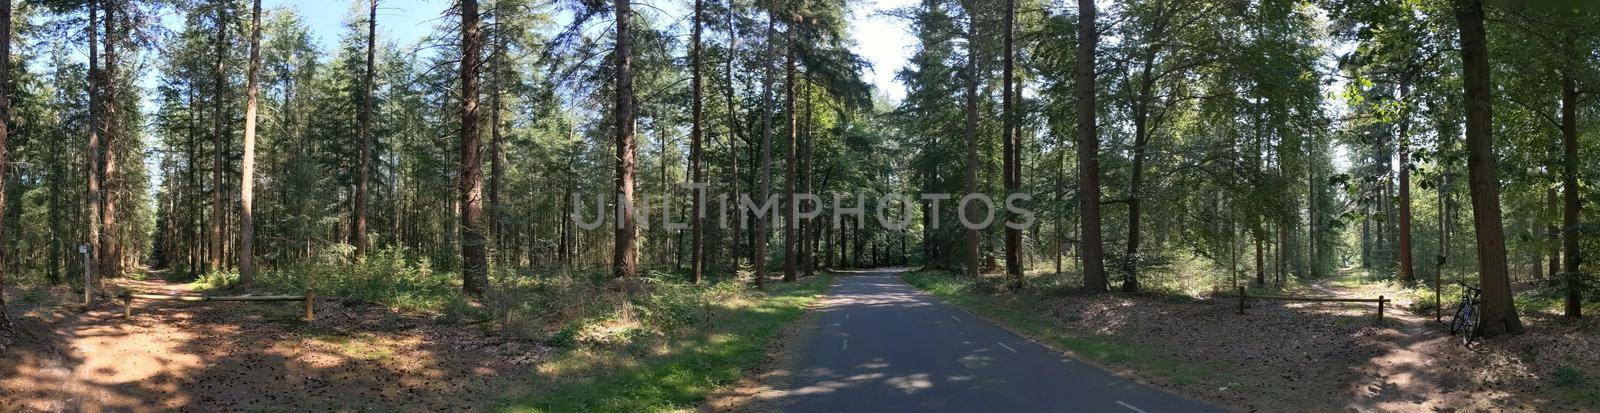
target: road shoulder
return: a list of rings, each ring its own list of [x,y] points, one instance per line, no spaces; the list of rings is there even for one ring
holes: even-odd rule
[[[783,411],[788,393],[788,389],[796,373],[804,368],[804,357],[810,340],[806,340],[819,329],[820,310],[827,305],[826,297],[839,284],[835,278],[820,296],[808,305],[801,317],[782,329],[775,339],[767,346],[766,358],[757,367],[747,370],[743,378],[736,382],[718,389],[702,404],[699,411],[721,413],[750,413]]]

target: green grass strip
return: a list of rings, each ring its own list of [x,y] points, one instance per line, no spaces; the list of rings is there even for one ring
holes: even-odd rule
[[[495,410],[509,412],[653,412],[691,409],[719,387],[739,380],[744,372],[762,362],[768,346],[784,327],[803,314],[807,306],[823,293],[830,281],[830,277],[820,276],[797,284],[774,286],[772,292],[757,305],[738,310],[719,321],[715,330],[691,337],[689,345],[677,346],[679,353],[646,361],[643,365],[588,380],[568,384],[504,404]]]

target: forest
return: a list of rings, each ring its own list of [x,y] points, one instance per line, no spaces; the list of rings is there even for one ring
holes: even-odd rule
[[[354,0],[349,2],[233,0],[0,0],[0,171],[0,383],[0,410],[326,410],[348,402],[376,409],[555,411],[784,410],[740,391],[784,363],[820,363],[774,343],[806,341],[855,280],[886,275],[1051,348],[1222,410],[1599,409],[1600,274],[1581,257],[1600,255],[1599,163],[1600,99],[1600,6],[1570,0]],[[1247,296],[1378,297],[1376,326],[1369,305],[1248,301]],[[303,297],[305,321],[294,304],[184,302],[138,295],[193,297]],[[903,37],[908,60],[882,63],[863,36]],[[263,393],[297,393],[274,400],[195,387],[215,378]],[[784,401],[793,411],[853,406],[842,389],[834,399]],[[1332,395],[1297,397],[1293,386],[1263,378],[1294,374]],[[1452,315],[1470,318],[1468,350],[1449,347]],[[329,9],[342,13],[338,32],[313,30]],[[1262,347],[1264,366],[1222,366]],[[1299,353],[1339,373],[1300,372]],[[887,21],[898,33],[862,32],[867,20]],[[1491,389],[1482,401],[1449,377]],[[250,369],[264,363],[293,372],[282,378]],[[1385,368],[1400,353],[1428,360]],[[1456,302],[1479,293],[1466,317]],[[422,24],[400,18],[424,10]],[[892,72],[892,88],[872,75]]]

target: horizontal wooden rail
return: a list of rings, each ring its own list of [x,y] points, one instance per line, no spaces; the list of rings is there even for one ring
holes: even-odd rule
[[[1376,298],[1348,298],[1326,297],[1303,297],[1283,296],[1261,295],[1248,295],[1245,288],[1239,285],[1238,290],[1239,303],[1238,304],[1238,314],[1244,314],[1245,307],[1248,299],[1287,301],[1318,302],[1345,302],[1368,303],[1377,303],[1378,307],[1377,318],[1379,322],[1383,321],[1385,308],[1391,300],[1381,295]]]
[[[120,296],[124,301],[125,307],[124,318],[131,318],[132,312],[132,303],[136,299],[171,301],[196,302],[223,301],[248,302],[282,302],[301,301],[305,302],[305,319],[310,322],[315,320],[314,308],[315,292],[308,289],[304,295],[238,296],[209,296],[187,295],[173,295],[123,292]]]
[[[1368,302],[1373,303],[1390,301],[1385,298],[1342,298],[1320,297],[1303,297],[1281,296],[1259,295],[1249,295],[1250,299],[1289,301],[1324,302]]]
[[[287,295],[279,296],[203,296],[181,295],[168,295],[152,294],[135,293],[131,294],[125,294],[123,298],[178,301],[189,301],[193,302],[206,301],[304,301],[306,296],[291,296]]]

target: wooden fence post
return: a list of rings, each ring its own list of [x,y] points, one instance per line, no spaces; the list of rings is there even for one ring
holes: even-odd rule
[[[315,319],[314,309],[315,293],[313,289],[307,289],[305,292],[305,315],[306,321],[314,321]]]
[[[125,320],[131,319],[131,306],[134,299],[129,295],[123,295],[124,305],[124,316]]]
[[[89,252],[89,248],[88,244],[83,244],[79,246],[79,254],[83,255],[84,283],[84,290],[83,303],[86,308],[92,303],[92,295],[95,289],[91,286],[94,276],[94,271],[92,255]]]
[[[1378,301],[1378,322],[1381,324],[1384,318],[1384,311],[1385,305],[1387,301],[1384,296],[1380,295]]]
[[[1246,291],[1244,286],[1239,286],[1237,287],[1239,299],[1237,312],[1242,315],[1244,312],[1246,304]]]

